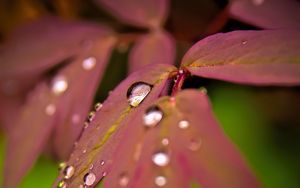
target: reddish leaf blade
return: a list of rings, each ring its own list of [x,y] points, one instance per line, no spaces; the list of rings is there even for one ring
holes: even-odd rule
[[[86,51],[90,46],[94,38],[98,38],[99,36],[108,35],[112,33],[109,29],[101,25],[87,23],[62,21],[55,18],[50,18],[46,19],[43,19],[21,28],[12,35],[6,42],[0,52],[0,80],[13,80],[17,86],[25,89],[32,85],[32,83],[36,81],[37,77],[49,69],[76,55],[81,51]],[[17,90],[22,92],[22,89]]]
[[[239,83],[261,85],[300,85],[300,38],[299,31],[295,30],[273,30],[271,31],[239,31],[214,35],[196,43],[186,54],[182,62],[182,66],[188,69],[193,74],[204,77],[217,79]]]
[[[169,0],[113,0],[115,1],[107,0],[94,0],[101,6],[105,6],[109,12],[125,23],[141,27],[157,28],[162,25],[166,18],[168,13],[169,5]]]
[[[104,181],[104,187],[123,187],[125,181],[124,177],[126,174],[127,180],[127,187],[146,187],[144,188],[156,187],[165,183],[164,187],[173,188],[189,187],[195,181],[203,187],[228,187],[232,188],[247,187],[259,187],[258,182],[249,169],[242,157],[220,128],[213,115],[207,96],[199,91],[193,90],[188,90],[179,93],[175,98],[165,97],[160,99],[156,104],[162,110],[164,115],[162,121],[155,127],[146,129],[144,124],[142,116],[138,116],[127,125],[126,136],[122,141],[118,148],[116,156],[120,156],[114,163],[111,172]],[[159,151],[165,151],[170,162],[163,166],[157,166],[153,161],[153,155]],[[184,128],[180,128],[179,123],[181,120],[188,121],[188,126]]]
[[[282,28],[300,28],[300,15],[299,13],[300,9],[300,5],[299,1],[295,0],[283,0],[285,1],[279,0],[233,0],[230,10],[231,13],[234,18],[254,25],[263,28],[273,29]]]
[[[135,45],[132,50],[130,54],[129,60],[130,66],[129,71],[132,72],[139,69],[145,65],[150,64],[174,64],[175,58],[175,42],[171,35],[163,31],[155,31],[153,32],[145,35],[140,38]]]
[[[33,164],[36,159],[42,151],[48,140],[52,145],[57,158],[66,158],[69,154],[73,146],[83,128],[83,122],[92,102],[94,93],[97,88],[98,84],[103,72],[113,44],[116,40],[110,36],[93,41],[97,43],[89,51],[84,53],[81,58],[63,68],[54,78],[65,78],[58,84],[52,83],[51,86],[44,84],[38,87],[36,93],[24,106],[21,114],[9,136],[7,156],[5,162],[6,166],[4,187],[16,187],[19,182]],[[88,57],[95,58],[95,64],[87,69],[84,59]],[[53,139],[49,140],[50,135],[53,133],[53,129],[56,129],[53,135]],[[78,97],[82,98],[87,97],[87,98],[79,102]],[[74,123],[74,115],[78,117]],[[53,85],[57,85],[55,88]]]
[[[64,181],[71,187],[76,187],[84,183],[83,179],[87,172],[95,174],[96,178],[95,182],[93,182],[93,186],[105,176],[110,173],[111,166],[113,161],[117,160],[115,153],[116,152],[116,148],[120,141],[125,137],[124,132],[127,128],[129,122],[144,111],[146,106],[158,97],[163,90],[170,73],[171,72],[176,70],[174,67],[165,65],[158,65],[154,66],[149,66],[145,69],[132,74],[115,89],[104,103],[102,108],[96,116],[94,121],[90,124],[83,134],[80,140],[70,158],[67,164],[75,167],[75,175],[70,179]],[[152,85],[152,89],[143,102],[136,108],[129,106],[126,95],[129,88],[136,82],[143,82]],[[64,175],[61,173],[57,181],[63,180]],[[56,182],[54,186],[55,187],[58,182]]]

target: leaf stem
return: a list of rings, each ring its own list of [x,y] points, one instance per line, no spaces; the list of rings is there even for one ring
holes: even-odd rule
[[[183,84],[185,80],[189,73],[188,71],[183,69],[179,69],[177,72],[174,85],[173,86],[171,96],[175,96],[176,93],[181,90]]]

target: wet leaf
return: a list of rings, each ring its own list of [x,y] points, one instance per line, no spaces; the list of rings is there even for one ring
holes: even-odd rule
[[[174,64],[175,58],[175,42],[173,38],[169,33],[162,31],[155,31],[141,37],[137,42],[133,48],[130,55],[129,60],[130,72],[133,72],[138,69],[148,64]]]
[[[128,126],[137,126],[133,121],[134,118],[143,114],[145,107],[158,98],[166,85],[166,80],[168,79],[170,72],[175,71],[174,67],[166,65],[151,65],[144,69],[132,74],[124,81],[109,95],[108,99],[104,102],[101,110],[97,112],[95,117],[91,124],[86,128],[67,164],[74,166],[75,170],[74,176],[68,180],[64,181],[71,187],[76,187],[84,183],[84,178],[88,183],[92,183],[93,186],[102,179],[102,178],[110,173],[112,163],[116,158],[116,146],[127,136],[124,130],[128,130]],[[55,187],[59,181],[63,179],[64,175],[61,173],[57,181],[54,186]],[[151,85],[151,91],[149,92],[147,85]],[[131,101],[135,101],[139,103],[131,103]],[[133,135],[136,130],[133,130]]]
[[[100,5],[98,6],[103,6],[112,14],[125,23],[140,27],[157,28],[163,24],[167,16],[169,7],[169,0],[113,0],[115,1],[107,0],[94,0]]]
[[[100,25],[81,22],[72,22],[62,21],[56,18],[46,18],[23,27],[18,30],[9,38],[5,42],[0,52],[0,80],[12,80],[16,82],[15,84],[20,85],[24,87],[30,85],[42,74],[46,71],[55,66],[62,63],[66,60],[75,56],[82,51],[86,51],[93,39],[106,34],[110,34],[111,32],[107,27]]]
[[[239,83],[261,85],[300,85],[300,57],[299,53],[300,49],[300,40],[299,31],[295,30],[271,30],[269,31],[238,31],[222,34],[216,34],[198,42],[187,52],[182,62],[182,66],[188,69],[192,74],[204,77],[217,79]]]
[[[48,142],[50,142],[56,156],[58,158],[66,159],[72,149],[74,143],[77,139],[83,128],[83,122],[93,100],[94,95],[106,65],[111,49],[112,45],[116,40],[112,37],[107,36],[99,39],[93,39],[94,44],[89,51],[82,52],[80,57],[62,69],[51,79],[50,83],[40,83],[29,99],[24,105],[20,115],[17,119],[16,123],[8,136],[7,155],[6,154],[5,168],[4,187],[16,187],[22,178],[33,164]],[[87,58],[94,58],[95,64],[90,62],[88,67],[86,63]],[[74,121],[74,115],[78,116]]]
[[[233,0],[230,8],[230,12],[233,18],[249,23],[262,28],[272,29],[285,28],[300,28],[300,13],[299,15],[300,7],[300,2],[296,0],[283,0],[285,1],[279,0]]]

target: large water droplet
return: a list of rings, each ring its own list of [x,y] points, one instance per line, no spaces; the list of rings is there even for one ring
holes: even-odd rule
[[[159,176],[155,177],[155,184],[160,187],[165,186],[167,182],[167,180],[165,176]]]
[[[145,126],[150,127],[154,127],[160,122],[163,117],[163,112],[156,106],[152,107],[150,107],[146,112],[143,117],[143,121]]]
[[[67,188],[67,185],[65,181],[63,180],[62,180],[57,184],[57,188]]]
[[[182,120],[178,123],[178,127],[182,129],[187,129],[190,125],[188,121],[186,120]]]
[[[96,58],[92,57],[90,57],[85,59],[84,59],[82,63],[82,65],[83,69],[88,70],[90,70],[94,68],[96,64]]]
[[[65,77],[66,76],[60,75],[59,75],[55,77],[52,82],[52,92],[57,95],[59,95],[66,91],[68,87],[68,83]]]
[[[72,166],[66,166],[63,172],[64,176],[65,179],[69,179],[73,176],[75,172],[75,168]]]
[[[126,173],[122,173],[120,176],[119,181],[119,185],[122,187],[126,187],[127,186],[129,182],[129,178],[127,174]]]
[[[163,152],[159,152],[155,153],[152,157],[152,159],[153,163],[157,165],[158,166],[164,166],[168,165],[168,164],[170,160],[169,155],[167,153]]]
[[[85,173],[83,180],[84,180],[84,184],[88,186],[89,186],[93,185],[96,180],[96,177],[94,173],[87,173],[86,175]]]
[[[139,82],[135,83],[128,89],[127,94],[128,101],[131,107],[137,107],[145,98],[150,92],[152,87],[151,85],[143,82]]]
[[[50,116],[54,114],[56,110],[56,108],[54,104],[50,104],[48,105],[47,105],[45,109],[45,113]]]

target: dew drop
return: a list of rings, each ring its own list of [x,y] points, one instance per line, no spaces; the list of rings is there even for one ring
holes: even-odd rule
[[[170,160],[168,154],[164,152],[159,152],[155,153],[152,157],[152,159],[153,163],[157,165],[158,166],[164,166],[168,165],[168,164]]]
[[[58,169],[60,170],[65,169],[66,165],[67,166],[66,162],[61,162],[60,164],[59,162]]]
[[[87,151],[85,148],[82,152],[82,153],[86,153]]]
[[[152,86],[146,83],[142,82],[137,82],[130,86],[127,92],[127,98],[130,105],[130,106],[135,107],[137,107],[146,97],[150,92]]]
[[[96,175],[93,173],[87,173],[86,175],[85,173],[83,180],[84,180],[84,184],[88,186],[89,186],[93,185],[96,180]]]
[[[146,112],[143,117],[143,121],[145,126],[150,127],[154,127],[160,122],[163,117],[163,112],[156,106],[152,107],[150,107]]]
[[[94,68],[96,64],[96,58],[94,57],[90,57],[85,59],[84,59],[82,63],[82,65],[83,69],[88,70],[90,70]]]
[[[120,176],[119,181],[119,185],[122,187],[126,187],[127,186],[129,182],[129,178],[127,174],[126,173],[122,173]]]
[[[204,87],[200,87],[199,90],[201,93],[207,94],[207,89]]]
[[[47,105],[45,109],[45,113],[50,116],[54,114],[56,110],[56,108],[54,104],[50,104],[48,105]]]
[[[94,107],[95,111],[99,111],[102,107],[103,105],[99,102],[97,103],[96,103]]]
[[[165,186],[167,182],[167,180],[165,176],[159,176],[155,177],[155,184],[160,187]]]
[[[195,139],[191,139],[189,145],[188,144],[188,149],[192,151],[196,151],[200,148],[201,144],[201,140]]]
[[[68,83],[65,77],[65,76],[64,76],[61,75],[57,76],[53,79],[52,84],[52,92],[57,95],[59,95],[66,91],[68,87]]]
[[[95,117],[96,113],[93,111],[91,111],[88,115],[88,119],[87,117],[88,122],[92,122]]]
[[[102,175],[103,177],[107,176],[107,172],[103,172]]]
[[[66,166],[63,172],[64,176],[65,179],[69,179],[74,175],[75,169],[73,166]]]
[[[186,120],[182,120],[178,123],[178,127],[182,129],[187,129],[189,126],[190,125],[188,121]]]
[[[167,138],[163,138],[161,142],[163,144],[161,145],[167,146],[169,143],[169,139]]]
[[[100,163],[101,167],[102,166],[106,163],[105,162],[103,159]]]
[[[247,44],[247,41],[245,40],[243,41],[242,42],[243,45]]]
[[[88,122],[84,122],[84,129],[88,128],[89,124]]]
[[[95,165],[91,164],[89,169],[91,170],[95,167],[93,166]]]
[[[57,188],[66,188],[67,186],[66,182],[63,180],[62,180],[58,183]]]

